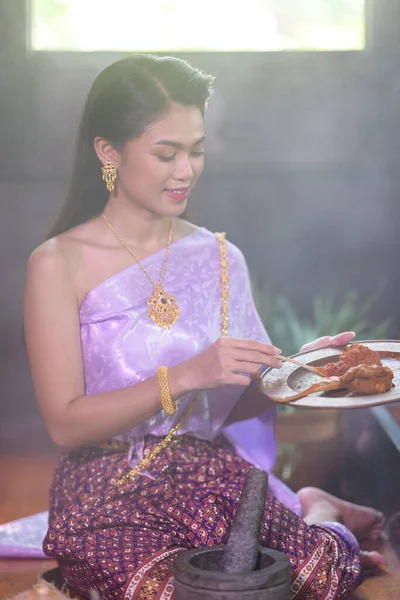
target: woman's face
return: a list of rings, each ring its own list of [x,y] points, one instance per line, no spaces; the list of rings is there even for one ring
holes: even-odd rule
[[[172,104],[171,109],[162,119],[150,125],[140,137],[130,140],[119,155],[118,176],[118,194],[122,194],[134,205],[154,215],[169,216],[178,216],[185,210],[188,197],[204,167],[204,122],[201,112],[197,107]]]

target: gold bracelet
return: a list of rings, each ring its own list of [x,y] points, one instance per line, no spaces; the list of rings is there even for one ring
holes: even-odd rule
[[[169,386],[168,377],[168,367],[162,366],[157,369],[157,375],[160,392],[162,406],[164,410],[167,414],[172,415],[176,413],[177,408],[176,404],[171,397]]]

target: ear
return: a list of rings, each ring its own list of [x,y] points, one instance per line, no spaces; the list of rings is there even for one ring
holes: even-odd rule
[[[121,156],[119,152],[112,146],[110,142],[100,137],[96,137],[94,140],[94,148],[97,155],[100,161],[103,165],[108,162],[113,163],[118,170],[121,162]]]

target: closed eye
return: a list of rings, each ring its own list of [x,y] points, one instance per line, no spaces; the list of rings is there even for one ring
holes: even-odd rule
[[[163,162],[169,162],[173,160],[176,156],[175,154],[172,156],[162,156],[158,155],[158,158]]]
[[[176,157],[176,154],[175,154],[171,156],[164,156],[158,155],[158,158],[163,162],[169,162],[173,161]],[[191,156],[195,157],[199,157],[204,156],[204,150],[200,151],[193,151],[191,152]]]

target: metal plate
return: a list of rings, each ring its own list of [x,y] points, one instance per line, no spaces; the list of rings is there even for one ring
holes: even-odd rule
[[[391,368],[394,374],[394,387],[386,393],[373,395],[356,395],[344,390],[306,396],[290,404],[297,407],[312,408],[352,409],[369,407],[382,405],[400,401],[400,341],[395,340],[356,341],[377,352],[383,364]],[[288,363],[284,363],[281,369],[269,369],[265,371],[260,380],[260,387],[265,394],[283,398],[300,392],[319,380],[320,377],[298,366]],[[311,366],[325,366],[330,362],[336,362],[343,349],[336,347],[329,347],[297,354],[292,357]]]

